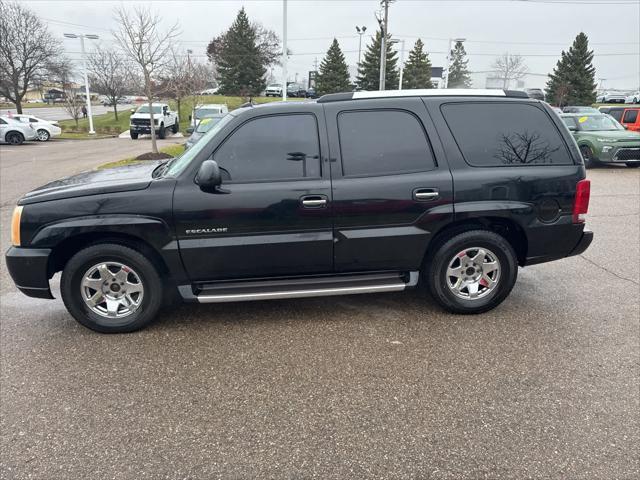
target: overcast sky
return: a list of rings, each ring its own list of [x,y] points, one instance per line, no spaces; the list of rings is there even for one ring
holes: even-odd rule
[[[444,66],[449,37],[465,37],[470,70],[480,73],[474,75],[474,87],[483,87],[487,71],[497,55],[507,52],[524,56],[531,75],[526,79],[527,87],[543,87],[562,50],[567,49],[580,30],[586,33],[595,52],[596,75],[607,88],[636,89],[640,88],[640,0],[398,0],[390,6],[389,31],[394,37],[406,41],[407,53],[419,36],[424,41],[434,66]],[[282,35],[282,0],[113,2],[109,1],[55,1],[31,0],[27,3],[44,19],[52,32],[61,36],[65,32],[100,34],[102,43],[109,44],[113,41],[110,33],[116,26],[113,15],[114,8],[121,5],[130,8],[137,4],[149,5],[160,14],[167,26],[177,21],[182,31],[180,45],[193,51],[204,62],[207,43],[231,24],[239,8],[244,6],[251,20],[258,22]],[[363,38],[363,50],[377,27],[374,14],[379,8],[378,0],[288,0],[288,45],[293,54],[289,59],[289,80],[306,78],[316,59],[320,62],[334,35],[338,39],[353,73],[358,55],[358,37],[355,30],[356,25],[367,27],[367,33]],[[79,58],[79,40],[64,39],[65,48],[71,58]]]

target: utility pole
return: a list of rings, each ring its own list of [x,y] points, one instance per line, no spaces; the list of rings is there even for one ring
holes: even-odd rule
[[[282,97],[283,101],[287,101],[287,0],[283,0],[283,55],[282,64],[283,74]]]
[[[446,74],[445,79],[443,83],[443,88],[448,88],[449,82],[450,72],[452,60],[452,52],[454,43],[463,43],[467,38],[449,38],[449,48],[447,53],[446,62]]]
[[[400,64],[399,83],[399,90],[402,90],[403,79],[404,63],[405,40],[404,39],[400,41],[401,46],[400,59]]]
[[[197,127],[197,123],[195,115],[196,104],[195,93],[192,89],[192,110],[191,114],[190,123],[193,122],[193,128]],[[187,49],[188,69],[188,77],[190,82],[193,82],[192,66],[191,61],[191,55],[194,51],[191,49]],[[180,115],[180,112],[177,113]]]
[[[382,37],[381,40],[380,66],[379,90],[385,90],[386,66],[386,37],[388,29],[388,14],[389,4],[391,0],[381,0],[381,5],[382,3],[384,9],[383,18],[378,20],[380,24]]]
[[[87,111],[89,122],[89,134],[93,135],[96,133],[94,129],[93,123],[90,93],[88,75],[88,70],[85,50],[84,39],[86,38],[95,40],[99,39],[99,36],[94,34],[75,34],[65,33],[63,37],[70,38],[79,38],[81,45],[81,52],[83,63],[83,72],[85,87],[85,91]]]

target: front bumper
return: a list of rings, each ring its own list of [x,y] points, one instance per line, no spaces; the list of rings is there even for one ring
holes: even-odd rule
[[[38,298],[53,299],[49,284],[48,266],[51,249],[38,249],[32,248],[10,247],[5,256],[8,269],[11,276],[18,289],[27,296]]]
[[[150,134],[151,132],[151,127],[147,125],[130,125],[130,130],[133,132]],[[156,125],[155,129],[157,133],[158,127]]]
[[[602,147],[598,156],[598,161],[605,163],[636,163],[640,162],[640,145],[605,145]]]

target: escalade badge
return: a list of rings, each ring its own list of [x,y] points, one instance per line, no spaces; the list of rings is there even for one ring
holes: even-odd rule
[[[186,232],[187,235],[198,234],[219,233],[224,233],[228,231],[228,227],[213,227],[213,228],[191,229],[187,229]]]

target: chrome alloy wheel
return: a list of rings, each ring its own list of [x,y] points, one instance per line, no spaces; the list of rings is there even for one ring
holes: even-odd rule
[[[455,255],[449,263],[446,274],[446,281],[449,288],[457,297],[467,300],[473,300],[481,298],[493,291],[498,284],[500,277],[500,263],[496,255],[486,248],[474,247],[467,248]]]
[[[89,309],[100,316],[111,318],[121,318],[131,315],[140,307],[144,294],[144,287],[140,277],[134,270],[126,265],[115,262],[104,262],[93,266],[86,271],[82,278],[80,286],[82,298]]]

